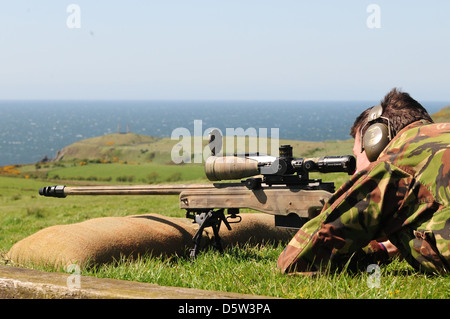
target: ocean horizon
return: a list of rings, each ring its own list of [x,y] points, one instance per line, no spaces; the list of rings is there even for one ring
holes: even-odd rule
[[[355,119],[363,110],[380,102],[378,101],[254,101],[202,100],[180,101],[158,100],[143,101],[125,100],[121,101],[95,100],[9,100],[0,101],[0,166],[33,163],[40,161],[45,156],[52,159],[58,150],[79,140],[128,130],[133,133],[159,137],[169,137],[176,128],[186,128],[194,135],[194,121],[201,121],[202,129],[218,128],[225,134],[227,128],[238,129],[256,128],[257,133],[260,128],[266,128],[270,138],[270,128],[279,128],[279,139],[311,141],[338,140],[350,140],[349,130]],[[450,102],[431,101],[421,103],[431,115],[446,106],[449,106]]]

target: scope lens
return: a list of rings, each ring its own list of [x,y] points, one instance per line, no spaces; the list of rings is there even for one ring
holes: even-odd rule
[[[356,168],[356,161],[354,157],[349,155],[344,156],[335,156],[323,157],[319,159],[318,164],[319,172],[325,173],[332,172],[346,172],[350,175],[353,174]]]

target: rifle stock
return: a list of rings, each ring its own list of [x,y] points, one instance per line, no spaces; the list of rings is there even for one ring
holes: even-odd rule
[[[277,216],[297,215],[301,219],[309,219],[315,216],[332,194],[329,184],[306,185],[300,186],[264,186],[254,189],[248,188],[242,183],[215,183],[211,184],[183,184],[149,185],[111,186],[81,186],[73,187],[61,185],[48,186],[40,189],[38,194],[48,197],[61,197],[81,195],[105,196],[134,195],[179,195],[180,208],[192,211],[203,211],[215,209],[232,209],[237,210],[246,208]],[[286,224],[283,226],[297,228],[302,225]],[[324,185],[328,186],[327,190]]]

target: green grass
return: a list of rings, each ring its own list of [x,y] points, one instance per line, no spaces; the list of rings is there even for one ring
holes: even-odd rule
[[[190,165],[189,169],[185,169],[182,165],[166,165],[153,163],[143,164],[126,164],[110,163],[106,164],[88,163],[80,166],[57,167],[49,171],[47,176],[51,179],[72,180],[103,181],[114,182],[132,182],[149,183],[153,184],[167,182],[177,182],[185,180],[203,180],[205,183],[207,180],[204,176],[204,170],[203,166],[197,165]]]
[[[213,251],[203,251],[194,262],[186,256],[173,256],[169,258],[144,256],[133,260],[124,258],[113,264],[101,265],[81,270],[83,275],[153,283],[161,285],[215,290],[287,298],[450,298],[450,277],[434,276],[417,273],[404,261],[396,261],[392,264],[381,268],[380,288],[369,288],[367,284],[370,274],[363,272],[357,274],[343,273],[325,273],[314,276],[288,276],[280,274],[276,269],[276,261],[286,242],[280,245],[252,246],[227,249],[224,254]],[[40,197],[37,193],[38,188],[47,185],[50,181],[44,181],[7,177],[0,177],[0,251],[4,254],[16,242],[34,233],[40,229],[54,225],[72,223],[103,216],[123,216],[136,214],[155,213],[172,216],[184,216],[184,212],[179,209],[177,196],[117,196],[69,197],[62,199]],[[59,269],[44,268],[36,265],[34,268],[50,271],[64,271]],[[345,173],[339,177],[345,181]]]
[[[444,108],[437,112],[432,115],[433,120],[438,123],[446,123],[450,122],[450,106],[448,106]]]
[[[356,273],[350,273],[345,271],[335,272],[326,272],[310,276],[306,275],[284,275],[278,272],[275,267],[277,259],[284,245],[266,245],[262,246],[249,246],[242,248],[233,247],[221,254],[214,250],[202,251],[194,261],[184,256],[173,256],[169,258],[144,256],[134,259],[123,258],[115,263],[98,266],[82,270],[81,274],[85,276],[94,276],[100,278],[113,278],[138,282],[152,283],[164,286],[180,287],[239,293],[271,297],[295,299],[448,299],[450,295],[450,282],[449,277],[428,275],[417,273],[405,262],[396,259],[389,265],[380,267],[380,276],[378,281],[374,279],[374,274],[363,271]],[[47,267],[47,271],[56,271]]]
[[[94,161],[111,162],[144,163],[155,162],[161,164],[166,164],[171,162],[171,153],[179,140],[172,140],[168,138],[157,138],[129,133],[131,134],[113,134],[82,140],[66,147],[58,153],[57,158],[67,162]],[[317,142],[286,140],[279,140],[278,145],[289,144],[293,147],[293,153],[295,157],[307,157],[331,155],[343,155],[352,154],[353,141],[350,139],[346,141],[327,141]],[[237,152],[241,153],[246,152],[263,151],[260,149],[250,149],[249,145],[256,146],[266,145],[266,152],[271,154],[271,140],[255,140],[255,138],[235,138],[229,141],[233,143],[230,150],[227,144],[228,139],[224,136],[223,141],[223,153],[227,155]],[[209,153],[206,140],[201,140],[202,144],[201,149],[197,150],[194,144],[196,140],[194,137],[191,144],[191,153],[205,152]]]
[[[63,199],[40,197],[37,191],[41,187],[51,185],[55,182],[41,181],[9,177],[0,177],[0,251],[7,251],[17,241],[34,233],[39,230],[53,225],[74,223],[97,217],[134,215],[135,214],[158,213],[170,216],[185,216],[179,208],[177,196],[118,196],[68,197]]]

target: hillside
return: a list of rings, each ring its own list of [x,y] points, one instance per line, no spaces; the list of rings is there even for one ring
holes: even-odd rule
[[[432,115],[433,120],[438,123],[446,123],[450,122],[450,105],[433,114]]]
[[[151,162],[163,164],[167,164],[171,163],[171,154],[172,150],[179,140],[172,140],[169,138],[160,138],[130,133],[125,134],[110,134],[98,137],[81,140],[58,151],[53,161],[97,161],[101,163],[127,162],[130,163],[147,163]],[[280,140],[278,145],[288,144],[293,145],[294,157],[310,157],[330,155],[341,155],[352,154],[353,139],[345,141],[330,141],[316,142],[285,140]],[[436,122],[450,122],[450,105],[431,115]],[[248,146],[249,140],[257,144],[257,141],[246,138],[246,150],[248,153]],[[202,151],[207,145],[207,141],[202,139]],[[266,145],[270,154],[270,140],[268,140]],[[194,150],[194,146],[192,143],[191,147],[192,153]],[[226,143],[224,143],[224,149],[226,150]],[[233,142],[237,145],[237,141]]]
[[[142,163],[149,162],[156,159],[168,161],[170,153],[170,150],[167,154],[169,139],[164,139],[131,133],[121,134],[116,133],[82,140],[68,146],[58,151],[53,161],[75,161],[80,160],[97,161],[105,163],[110,162],[123,162]]]
[[[131,163],[146,163],[150,162],[163,163],[171,163],[171,151],[180,140],[172,140],[169,138],[159,138],[131,133],[126,134],[111,134],[103,136],[81,140],[58,151],[52,162],[63,161],[67,162],[74,161],[97,161],[101,163],[126,162]],[[352,146],[352,141],[334,141],[312,142],[285,140],[280,140],[278,145],[288,144],[292,145],[294,150],[294,156],[299,157],[308,157],[326,155],[338,155],[351,154]],[[202,150],[208,152],[207,144],[207,140],[202,140]],[[234,150],[239,149],[240,153],[242,149],[237,147],[239,141],[235,140],[235,145]],[[249,139],[247,137],[246,142],[246,151],[248,152]],[[267,149],[270,154],[270,139],[267,143]],[[257,141],[251,139],[249,140],[256,143],[252,145],[258,145]],[[194,145],[191,145],[192,152],[194,152]],[[227,150],[225,142],[224,149]]]

